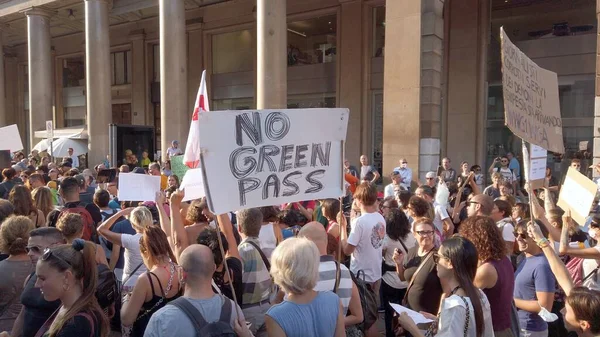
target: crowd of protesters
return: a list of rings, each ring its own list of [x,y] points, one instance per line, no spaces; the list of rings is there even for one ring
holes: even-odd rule
[[[99,183],[98,173],[109,166],[107,162],[81,172],[70,156],[57,165],[34,151],[28,158],[18,151],[10,167],[3,168],[0,191],[0,323],[0,337],[213,336],[399,336],[539,337],[544,336],[600,336],[600,282],[598,277],[600,246],[596,246],[600,221],[591,214],[586,223],[578,224],[555,205],[560,186],[549,172],[544,187],[534,191],[523,190],[520,162],[511,154],[497,158],[488,171],[492,185],[484,187],[485,175],[480,166],[462,162],[457,173],[448,157],[442,160],[438,172],[428,172],[420,183],[403,157],[390,175],[391,184],[380,187],[381,174],[361,155],[359,169],[344,161],[347,194],[344,198],[306,201],[241,210],[226,214],[212,214],[205,199],[183,202],[185,194],[167,162],[161,165],[142,157],[146,167],[125,165],[117,171],[161,176],[161,190],[153,200],[118,201],[118,177]],[[390,304],[397,304],[421,314],[429,323],[414,322],[414,314],[398,313]]]

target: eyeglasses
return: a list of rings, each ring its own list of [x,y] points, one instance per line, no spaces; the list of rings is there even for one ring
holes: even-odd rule
[[[435,178],[426,178],[426,180],[433,180]]]
[[[474,204],[480,204],[478,202],[469,200],[468,202],[467,200],[467,204],[469,205]]]
[[[432,236],[434,232],[435,231],[416,231],[416,232],[419,236],[424,237]]]
[[[401,164],[407,164],[407,162],[401,162]]]
[[[529,237],[527,233],[521,233],[516,232],[512,233],[514,234],[516,238],[520,238],[525,240]]]
[[[44,251],[43,256],[42,254],[41,259],[42,261],[46,261],[49,259],[53,257],[59,261],[69,266],[71,266],[71,264],[67,261],[55,254],[54,255],[52,251],[50,248],[46,248]]]

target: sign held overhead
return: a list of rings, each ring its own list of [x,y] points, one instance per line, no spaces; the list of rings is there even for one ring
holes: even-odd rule
[[[501,51],[505,123],[513,133],[528,142],[539,146],[549,151],[557,153],[564,153],[564,149],[558,89],[557,74],[540,67],[531,60],[512,43],[503,29],[501,27]]]
[[[205,112],[200,117],[200,143],[202,147],[202,166],[205,176],[205,191],[213,212],[218,214],[245,208],[324,198],[336,198],[343,195],[343,150],[349,113],[347,109],[291,109],[287,110],[268,110]]]

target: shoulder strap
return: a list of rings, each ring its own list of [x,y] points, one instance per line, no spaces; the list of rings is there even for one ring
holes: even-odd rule
[[[467,337],[469,327],[470,315],[470,309],[468,303],[464,297],[463,296],[459,296],[463,301],[466,307],[466,318],[463,336],[466,337]]]
[[[169,302],[168,305],[173,305],[179,308],[190,320],[193,324],[196,330],[196,336],[200,336],[201,330],[204,327],[208,324],[202,315],[188,300],[183,297],[179,297],[173,301]]]
[[[224,322],[230,323],[231,320],[232,308],[231,300],[226,297],[221,295],[221,299],[223,300],[223,304],[221,309],[221,313],[219,321]]]
[[[130,273],[128,277],[124,280],[123,279],[122,286],[123,288],[124,286],[127,282],[135,273],[143,264],[143,262],[142,262],[132,271],[134,272]]]
[[[252,245],[259,253],[268,271],[270,271],[270,263],[262,250],[257,244],[253,242],[248,240],[246,242]]]
[[[423,261],[422,261],[417,269],[413,275],[408,285],[407,290],[405,294],[405,298],[406,297],[415,280],[417,275],[421,270],[423,267],[433,255],[433,251],[430,251]]]
[[[81,312],[81,313],[76,314],[76,316],[82,316],[86,318],[90,324],[90,329],[91,327],[90,333],[90,337],[94,337],[95,335],[95,324],[94,320],[89,314],[85,312]]]
[[[334,287],[333,292],[337,294],[337,293],[339,286],[341,275],[341,267],[339,262],[338,261],[334,261],[334,262],[336,265],[336,274],[335,283]]]
[[[406,254],[408,251],[408,250],[406,246],[403,242],[402,239],[397,240],[399,241],[403,248],[404,248]]]
[[[582,283],[591,277],[595,274],[597,274],[598,270],[599,270],[600,266],[598,266],[595,268],[587,275],[582,279]]]

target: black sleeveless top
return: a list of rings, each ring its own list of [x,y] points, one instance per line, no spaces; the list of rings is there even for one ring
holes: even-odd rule
[[[21,299],[23,314],[23,337],[34,337],[38,331],[46,321],[56,310],[61,304],[60,300],[58,300],[51,302],[46,301],[40,291],[40,289],[35,287],[35,283],[37,278],[36,274],[32,273],[21,294]]]
[[[152,290],[152,298],[149,302],[144,302],[136,320],[133,325],[131,333],[131,337],[143,337],[145,330],[152,315],[171,301],[174,300],[182,295],[182,291],[179,291],[177,294],[170,298],[166,298],[160,279],[153,273],[149,271],[147,274]],[[150,275],[154,276],[159,284],[161,294],[157,295]],[[157,304],[164,296],[165,298],[160,304]]]

